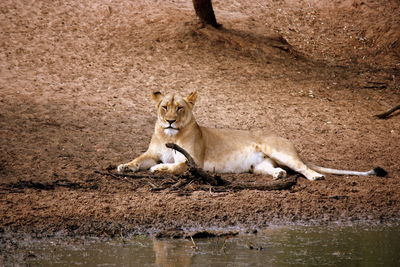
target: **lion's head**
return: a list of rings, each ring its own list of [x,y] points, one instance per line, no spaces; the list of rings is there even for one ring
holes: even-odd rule
[[[195,102],[197,98],[197,92],[190,93],[187,97],[183,97],[179,95],[171,93],[165,95],[160,92],[154,92],[152,95],[153,100],[157,103],[157,116],[158,114],[157,124],[163,129],[164,133],[168,135],[173,136],[177,134],[185,127],[194,121],[192,110]]]

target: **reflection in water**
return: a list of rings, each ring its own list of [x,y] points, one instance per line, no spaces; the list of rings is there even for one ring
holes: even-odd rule
[[[193,249],[192,241],[183,239],[173,240],[155,240],[145,237],[136,237],[130,240],[113,240],[106,242],[93,241],[89,242],[80,240],[70,241],[63,243],[54,240],[31,242],[15,253],[16,257],[8,259],[9,263],[27,263],[33,266],[184,266],[280,266],[293,265],[378,266],[400,266],[400,226],[378,226],[365,228],[359,227],[325,227],[300,226],[296,227],[272,227],[265,230],[256,235],[241,235],[231,238],[197,239],[196,243],[197,249]],[[32,257],[25,257],[29,254],[35,255]]]
[[[162,267],[184,267],[191,266],[192,250],[191,246],[192,244],[183,240],[161,240],[153,239],[153,247],[155,254],[155,265]]]

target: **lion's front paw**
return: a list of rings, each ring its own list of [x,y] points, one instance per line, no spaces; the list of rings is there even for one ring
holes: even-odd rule
[[[123,172],[132,171],[134,172],[138,171],[139,168],[136,166],[132,165],[128,163],[126,164],[121,164],[117,167],[117,171],[122,173]]]
[[[129,168],[127,164],[121,164],[117,167],[117,171],[120,172],[125,172],[129,170]]]

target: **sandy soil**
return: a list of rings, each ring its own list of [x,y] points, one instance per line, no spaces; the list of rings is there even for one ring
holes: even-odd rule
[[[27,1],[5,0],[0,2],[0,52],[1,62],[0,85],[0,230],[2,239],[10,233],[25,233],[37,235],[86,235],[109,236],[158,231],[177,228],[238,227],[251,228],[264,227],[270,224],[354,222],[392,223],[400,220],[400,126],[398,113],[384,121],[372,116],[400,103],[400,5],[398,1],[385,0],[383,5],[372,1],[329,0],[287,1],[213,1],[217,20],[225,26],[220,30],[199,27],[190,1],[106,0],[76,1]],[[270,129],[294,141],[306,160],[329,167],[363,170],[376,166],[384,167],[389,173],[388,178],[328,176],[324,181],[311,182],[301,178],[290,190],[272,191],[250,190],[218,192],[214,190],[190,190],[183,194],[169,190],[153,192],[152,185],[166,183],[159,179],[117,179],[96,173],[110,166],[126,162],[146,150],[155,123],[155,111],[149,95],[152,90],[187,92],[196,90],[201,94],[194,113],[201,125],[242,129]],[[242,174],[221,176],[226,180],[259,183],[271,181],[270,177]]]

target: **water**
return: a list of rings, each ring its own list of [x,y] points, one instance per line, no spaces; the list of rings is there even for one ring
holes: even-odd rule
[[[15,261],[27,263],[31,266],[286,266],[291,265],[324,266],[400,266],[400,226],[346,227],[333,227],[297,226],[295,227],[272,227],[262,231],[255,235],[244,234],[234,237],[227,238],[197,239],[193,243],[190,239],[160,240],[139,236],[128,240],[124,239],[104,241],[83,239],[69,240],[68,242],[53,240],[32,241],[29,245],[18,251],[11,257],[7,258],[9,262]]]

